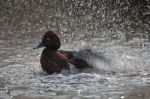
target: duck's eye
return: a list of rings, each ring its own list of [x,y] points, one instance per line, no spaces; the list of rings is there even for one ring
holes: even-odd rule
[[[50,38],[47,38],[47,40],[50,40]]]

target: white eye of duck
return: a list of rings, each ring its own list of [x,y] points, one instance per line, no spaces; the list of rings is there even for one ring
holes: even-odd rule
[[[47,38],[47,40],[50,40],[50,38]]]

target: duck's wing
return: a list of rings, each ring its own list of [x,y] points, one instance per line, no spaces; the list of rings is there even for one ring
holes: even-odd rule
[[[80,51],[75,53],[74,56],[74,60],[81,60],[86,63],[89,67],[92,67],[99,70],[100,71],[114,71],[115,70],[112,65],[111,62],[111,60],[105,57],[105,55],[99,52],[100,53],[93,52],[92,50],[88,49],[83,49],[85,50],[80,50]]]
[[[79,69],[91,67],[92,66],[89,66],[85,60],[81,58],[75,57],[79,54],[78,53],[77,51],[66,51],[60,50],[58,51],[64,55],[69,58],[69,63],[70,63],[75,66],[75,67]]]
[[[88,68],[89,67],[94,68],[100,71],[113,71],[115,70],[112,65],[111,62],[112,61],[104,56],[106,55],[103,55],[103,54],[99,52],[100,53],[93,52],[92,50],[88,49],[84,49],[77,52],[78,51],[62,51],[60,50],[61,53],[64,53],[64,55],[68,56],[70,60],[70,63],[74,65],[75,67],[80,69],[84,68]]]

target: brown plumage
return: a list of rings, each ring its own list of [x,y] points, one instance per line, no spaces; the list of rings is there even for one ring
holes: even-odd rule
[[[105,58],[101,56],[97,56],[97,55],[92,53],[91,50],[87,49],[89,50],[83,50],[79,52],[73,51],[69,51],[57,50],[60,48],[61,44],[60,39],[58,35],[52,31],[47,31],[44,35],[42,39],[42,41],[39,45],[34,48],[35,49],[42,47],[46,47],[45,48],[42,53],[40,61],[42,67],[44,71],[50,74],[55,73],[55,72],[60,74],[61,70],[66,69],[70,69],[69,67],[69,63],[74,65],[76,68],[81,69],[89,67],[93,67],[95,66],[90,66],[94,63],[93,61],[91,65],[89,62],[90,62],[89,59],[91,59],[91,55],[96,58],[100,60],[105,60],[103,61],[107,60]]]

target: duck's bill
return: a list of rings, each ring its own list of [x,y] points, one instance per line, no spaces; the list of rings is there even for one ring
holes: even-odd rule
[[[33,47],[33,49],[37,49],[45,46],[44,45],[41,41],[37,46]]]

